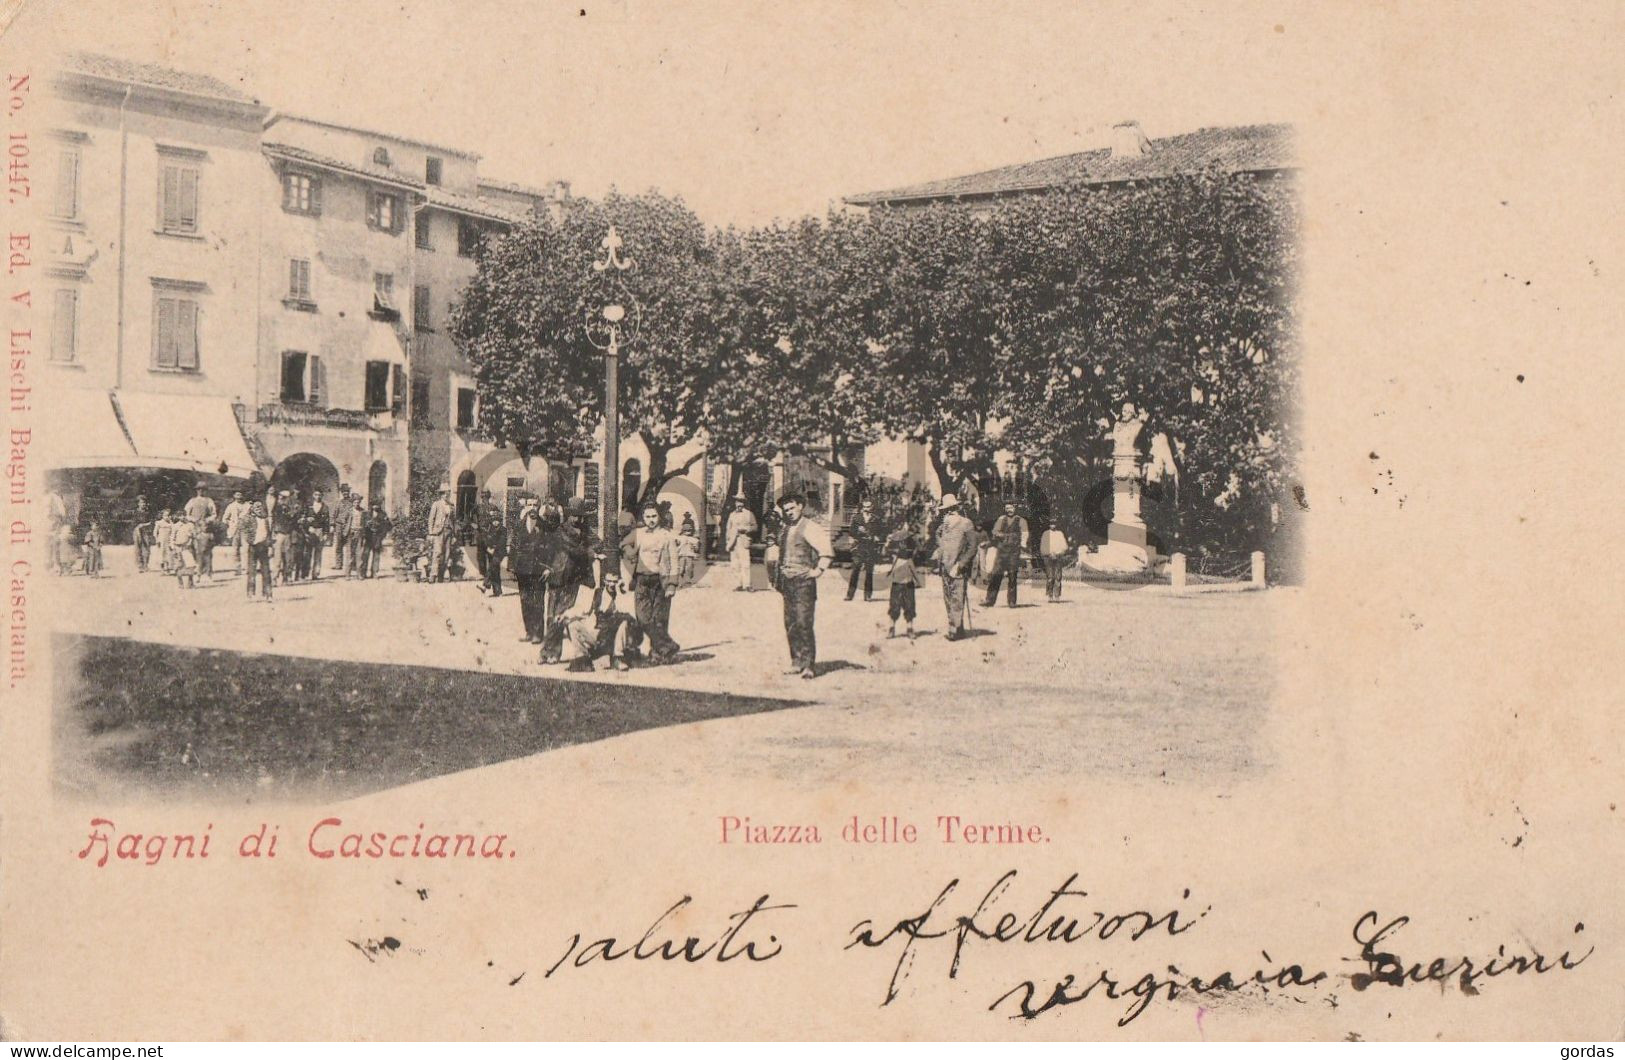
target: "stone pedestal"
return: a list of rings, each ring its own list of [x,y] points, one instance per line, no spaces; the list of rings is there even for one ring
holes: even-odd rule
[[[1146,528],[1141,513],[1141,460],[1138,444],[1145,420],[1143,414],[1136,414],[1131,406],[1126,406],[1113,432],[1113,517],[1108,529],[1108,541],[1094,553],[1080,557],[1085,566],[1102,572],[1131,573],[1154,568],[1156,561],[1155,549],[1149,544]]]

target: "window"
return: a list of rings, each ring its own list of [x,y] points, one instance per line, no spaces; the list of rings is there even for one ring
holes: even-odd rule
[[[460,387],[457,391],[457,416],[456,425],[459,430],[467,430],[476,427],[476,392],[474,388]]]
[[[430,217],[427,211],[421,211],[416,214],[414,221],[415,243],[417,248],[425,250],[433,250],[431,235]]]
[[[373,153],[372,160],[375,165],[388,167],[392,164],[390,154],[386,147],[377,147]]]
[[[159,214],[159,228],[164,234],[185,235],[197,235],[199,228],[199,168],[195,165],[165,160],[160,167]]]
[[[482,240],[483,234],[479,227],[475,222],[465,219],[460,219],[458,233],[458,255],[466,257],[473,257],[478,251]]]
[[[70,220],[78,219],[80,212],[80,150],[76,147],[64,147],[59,150],[57,162],[57,175],[52,213],[55,218]]]
[[[428,285],[416,285],[413,292],[413,321],[415,329],[421,331],[433,331],[430,312],[431,290]]]
[[[620,503],[623,510],[636,511],[638,498],[642,483],[640,462],[635,458],[630,458],[624,462],[623,467]]]
[[[294,308],[315,309],[311,287],[311,268],[309,259],[289,259],[289,289],[284,303]]]
[[[425,183],[431,185],[440,185],[442,181],[442,162],[440,158],[430,156],[426,158],[425,169]]]
[[[385,361],[368,361],[366,365],[364,405],[366,412],[383,412],[391,409],[390,393],[391,371],[392,365]]]
[[[406,373],[403,365],[393,365],[391,375],[391,413],[397,417],[402,414],[406,397]]]
[[[375,191],[370,193],[367,222],[370,228],[392,234],[398,232],[399,208],[399,200],[397,195],[387,192]]]
[[[71,289],[60,289],[54,292],[50,358],[55,363],[75,363],[77,359],[77,331],[78,291]]]
[[[282,404],[305,403],[320,406],[323,402],[325,387],[325,370],[321,357],[296,351],[284,351],[282,363],[281,398]]]
[[[430,382],[428,376],[413,376],[411,399],[411,423],[414,428],[426,429],[432,425],[431,397]]]
[[[394,303],[393,288],[393,273],[374,273],[374,284],[373,315],[390,319],[398,319],[399,313]]]
[[[309,174],[294,172],[288,172],[283,174],[283,209],[290,212],[315,216],[321,213],[321,183],[319,178]]]
[[[198,338],[199,306],[196,300],[168,293],[160,293],[156,298],[154,334],[154,368],[160,370],[194,372],[199,370],[199,343]]]

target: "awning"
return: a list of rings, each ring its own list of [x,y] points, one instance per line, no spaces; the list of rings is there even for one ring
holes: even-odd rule
[[[122,427],[108,391],[97,389],[65,389],[54,393],[52,418],[61,428],[50,433],[55,447],[50,465],[57,468],[84,468],[130,466],[137,463],[136,453]]]
[[[401,340],[394,327],[387,322],[375,320],[369,323],[363,343],[364,361],[381,361],[405,366],[407,362]]]
[[[230,401],[224,398],[119,391],[114,395],[135,448],[135,466],[167,467],[248,478],[258,468],[249,452]]]

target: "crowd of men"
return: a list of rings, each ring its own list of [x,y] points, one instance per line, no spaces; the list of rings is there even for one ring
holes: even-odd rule
[[[671,631],[672,604],[680,588],[693,583],[702,547],[691,515],[685,514],[681,528],[674,527],[669,504],[645,504],[635,525],[623,530],[613,559],[582,499],[527,498],[510,521],[486,489],[466,518],[460,520],[443,482],[428,510],[421,540],[395,542],[395,567],[422,582],[441,582],[461,576],[462,543],[471,543],[481,593],[500,597],[505,566],[517,591],[524,642],[538,645],[542,665],[562,663],[566,640],[577,648],[571,669],[591,670],[599,659],[613,668],[674,662],[681,650]],[[395,527],[377,497],[370,502],[343,483],[331,505],[319,488],[305,501],[294,490],[273,488],[250,500],[239,489],[221,511],[201,484],[183,507],[153,514],[143,497],[134,512],[136,561],[141,572],[156,564],[186,589],[215,576],[215,547],[226,545],[249,598],[273,599],[274,586],[321,579],[328,559],[331,572],[353,580],[377,577],[383,551]],[[792,491],[761,521],[739,496],[723,517],[721,542],[738,592],[755,592],[752,548],[761,539],[768,584],[781,595],[790,668],[785,672],[809,679],[818,674],[815,626],[818,583],[836,559],[830,529],[806,512],[804,500]],[[992,523],[976,528],[952,492],[939,499],[931,559],[941,580],[949,642],[971,632],[971,586],[985,583],[984,607],[993,607],[1003,587],[1008,607],[1017,607],[1019,571],[1031,528],[1013,500]],[[922,544],[910,524],[894,525],[866,499],[840,533],[851,545],[845,599],[873,601],[877,576],[888,595],[889,635],[915,635],[916,591],[925,580],[916,565]],[[1038,541],[1048,600],[1058,600],[1071,547],[1054,521]],[[94,524],[84,538],[84,570],[100,568],[100,530]]]

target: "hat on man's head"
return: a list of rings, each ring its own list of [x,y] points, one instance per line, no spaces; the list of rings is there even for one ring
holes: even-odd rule
[[[959,505],[958,497],[952,493],[945,493],[940,500],[939,505],[940,510],[956,509]]]

